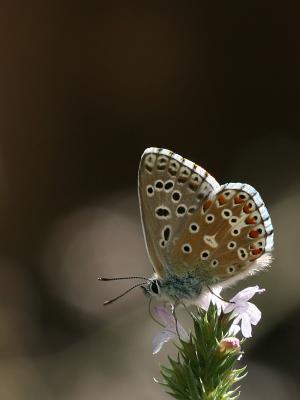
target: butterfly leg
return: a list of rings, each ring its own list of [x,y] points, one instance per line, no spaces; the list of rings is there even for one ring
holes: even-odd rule
[[[176,298],[175,303],[171,305],[171,309],[173,317],[174,317],[175,323],[176,332],[179,338],[180,338],[180,335],[178,329],[178,320],[176,314],[176,308],[180,302],[178,298]]]

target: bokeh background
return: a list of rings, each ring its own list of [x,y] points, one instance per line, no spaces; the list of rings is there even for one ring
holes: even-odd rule
[[[261,192],[273,219],[276,246],[274,263],[271,271],[241,283],[240,288],[257,283],[268,291],[254,300],[263,311],[263,318],[247,345],[247,352],[243,362],[249,364],[249,374],[243,385],[242,399],[295,399],[300,397],[299,375],[300,341],[300,268],[299,264],[300,166],[299,70],[300,66],[299,17],[296,6],[289,2],[253,1],[210,2],[196,1],[59,1],[1,1],[0,23],[0,299],[0,398],[7,400],[65,400],[168,399],[161,387],[153,382],[152,376],[159,378],[158,362],[166,362],[171,344],[157,357],[151,356],[151,339],[158,329],[147,314],[147,302],[139,289],[108,308],[102,308],[102,302],[128,287],[126,283],[98,283],[97,275],[114,276],[133,274],[150,275],[152,270],[145,251],[140,222],[136,187],[139,158],[146,147],[155,146],[169,148],[207,168],[220,182],[249,182]]]

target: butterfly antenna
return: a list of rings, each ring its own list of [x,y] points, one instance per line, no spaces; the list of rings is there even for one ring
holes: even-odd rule
[[[104,302],[103,305],[107,305],[112,303],[114,302],[128,293],[135,288],[143,285],[148,282],[143,282],[138,284],[137,284],[127,290],[121,294],[114,298],[110,300]]]
[[[137,279],[141,279],[145,281],[152,281],[149,279],[144,277],[136,276],[131,276],[129,277],[118,277],[110,278],[98,277],[98,280],[101,281],[111,281],[124,280]]]

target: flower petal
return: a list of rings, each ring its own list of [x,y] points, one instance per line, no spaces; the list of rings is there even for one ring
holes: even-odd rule
[[[157,354],[161,349],[164,344],[173,339],[177,336],[175,333],[167,330],[163,330],[165,331],[162,331],[154,337],[152,344],[152,351],[153,355]]]
[[[252,303],[248,303],[249,308],[248,306],[247,314],[249,315],[250,319],[252,325],[257,325],[261,318],[261,312],[257,307],[257,306]]]
[[[240,326],[237,324],[233,323],[230,328],[228,333],[230,334],[228,335],[235,336],[240,330]]]
[[[242,319],[241,322],[241,329],[242,335],[246,338],[248,338],[252,336],[252,328],[251,324],[250,319],[249,317],[245,315]]]
[[[256,293],[261,293],[265,291],[265,289],[260,289],[259,286],[256,285],[256,286],[246,288],[236,294],[230,301],[233,302],[237,303],[246,302],[252,298]]]

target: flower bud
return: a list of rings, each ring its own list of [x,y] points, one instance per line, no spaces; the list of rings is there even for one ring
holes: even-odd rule
[[[240,349],[240,342],[238,338],[234,337],[229,337],[222,339],[220,343],[219,344],[219,350],[222,354],[222,352],[227,352],[233,350],[239,351]]]

